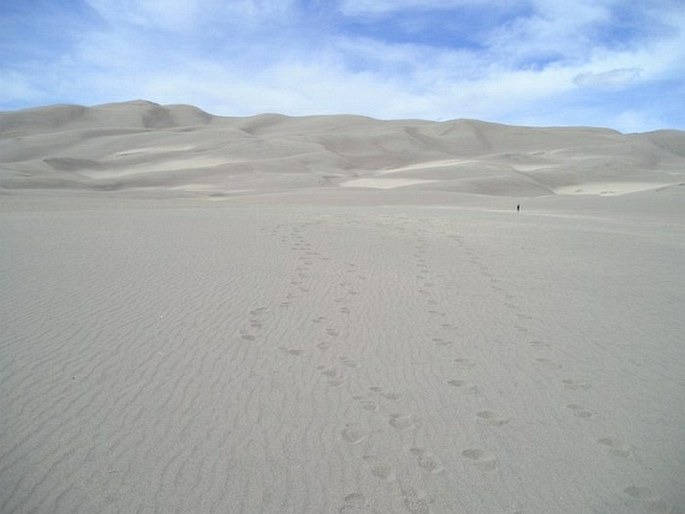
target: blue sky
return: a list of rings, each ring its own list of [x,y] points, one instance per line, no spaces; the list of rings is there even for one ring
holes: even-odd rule
[[[685,0],[31,0],[0,0],[0,110],[12,110],[56,103],[97,104],[141,98],[164,104],[189,103],[215,114],[241,116],[271,111],[291,115],[350,113],[385,119],[412,118],[439,120],[473,118],[512,124],[544,126],[577,125],[605,126],[628,132],[668,128],[685,129]]]

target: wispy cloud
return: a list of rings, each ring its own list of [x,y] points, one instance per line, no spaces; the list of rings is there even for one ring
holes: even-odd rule
[[[340,11],[346,15],[354,16],[363,15],[375,15],[401,11],[445,11],[458,8],[473,7],[488,7],[496,9],[504,7],[512,3],[505,0],[342,0],[339,4]]]
[[[667,98],[675,105],[685,72],[685,14],[676,1],[664,0],[629,4],[616,0],[530,0],[512,7],[512,2],[475,0],[234,0],[66,0],[58,5],[47,0],[9,0],[0,10],[0,67],[1,109],[14,109],[39,104],[67,102],[91,104],[144,97],[162,103],[191,103],[217,114],[245,115],[268,111],[294,115],[349,112],[385,118],[405,117],[435,119],[470,117],[510,123],[557,125],[570,124],[604,125],[626,130],[651,129],[666,126],[685,128],[685,115],[668,106]]]
[[[295,0],[235,0],[228,2],[215,0],[84,0],[87,4],[105,20],[113,24],[126,23],[145,28],[184,32],[197,29],[218,22],[232,27],[249,25],[264,22],[276,24],[296,6]]]
[[[603,88],[615,90],[621,89],[640,78],[641,68],[621,68],[598,73],[589,72],[577,75],[574,79],[574,83],[580,86]]]

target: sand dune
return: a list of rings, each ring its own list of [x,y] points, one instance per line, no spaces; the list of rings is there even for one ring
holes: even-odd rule
[[[631,183],[632,187],[611,189],[615,192],[640,190],[682,183],[685,158],[685,133],[672,131],[625,135],[606,129],[584,128],[522,128],[468,120],[433,122],[414,120],[382,121],[356,116],[315,116],[295,118],[272,114],[240,118],[216,117],[189,106],[162,106],[142,101],[93,107],[57,106],[0,114],[0,189],[6,192],[50,188],[81,190],[100,190],[174,192],[196,192],[199,185],[214,196],[250,188],[251,194],[307,188],[317,189],[341,186],[394,188],[418,186],[422,189],[494,195],[536,196],[575,191],[596,195],[595,183]],[[391,183],[377,176],[391,172],[403,181]]]
[[[133,103],[88,108],[65,106],[0,114],[0,513],[239,513],[628,514],[685,512],[684,464],[685,306],[685,204],[683,132],[668,131],[631,135],[590,128],[529,129],[478,122],[379,121],[355,116],[218,118],[189,107]]]

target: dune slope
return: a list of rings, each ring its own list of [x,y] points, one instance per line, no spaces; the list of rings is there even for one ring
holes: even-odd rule
[[[553,194],[618,194],[684,183],[685,133],[673,131],[626,135],[603,128],[523,128],[469,120],[434,122],[414,120],[381,121],[357,116],[316,116],[293,118],[270,113],[246,118],[215,117],[190,106],[166,106],[140,101],[89,107],[63,105],[0,114],[0,190],[6,193],[45,189],[113,191],[174,195],[201,194],[216,196],[322,189],[335,187],[393,189],[398,188],[497,195],[538,196]]]

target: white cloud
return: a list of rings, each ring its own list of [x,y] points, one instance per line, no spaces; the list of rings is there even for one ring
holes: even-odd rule
[[[641,132],[660,129],[668,126],[667,121],[655,114],[641,110],[633,109],[628,109],[617,114],[608,121],[609,126],[618,127],[624,132],[629,133]]]
[[[38,88],[33,85],[31,80],[19,72],[11,70],[4,70],[0,69],[0,89],[2,92],[3,101],[8,102],[19,100],[36,100],[42,97],[43,92]]]
[[[620,68],[604,72],[594,73],[590,72],[580,74],[573,78],[573,82],[579,86],[601,88],[618,90],[634,82],[640,78],[641,68]]]
[[[588,57],[595,47],[593,30],[594,26],[607,18],[607,9],[601,2],[593,0],[583,0],[571,2],[542,1],[536,0],[534,11],[528,16],[517,18],[510,23],[500,26],[490,34],[487,43],[491,53],[496,59],[499,54],[501,59],[513,66],[561,61],[566,62],[579,62]]]
[[[114,26],[122,24],[131,24],[144,27],[183,31],[196,30],[206,25],[215,23],[220,20],[222,24],[233,27],[260,23],[266,20],[278,20],[292,12],[297,4],[297,0],[118,0],[85,0],[102,18]]]
[[[89,6],[94,10],[107,22],[114,26],[121,24],[131,24],[141,26],[175,29],[180,29],[194,21],[201,6],[201,1],[168,0],[164,1],[156,0],[86,0]]]
[[[507,0],[342,0],[339,5],[339,8],[342,13],[349,16],[368,15],[374,15],[413,9],[430,10],[444,10],[467,6],[486,6],[492,8],[496,8],[503,5],[507,5]]]

